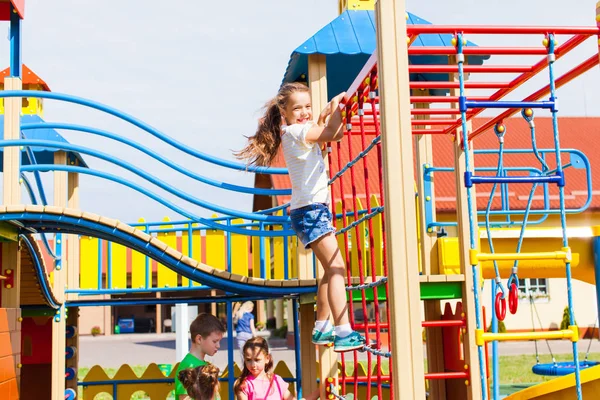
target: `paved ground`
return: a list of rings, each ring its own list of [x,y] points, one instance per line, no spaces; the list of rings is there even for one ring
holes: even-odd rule
[[[175,334],[171,333],[165,334],[125,334],[105,337],[101,336],[95,337],[87,336],[81,337],[79,354],[80,366],[85,367],[100,365],[104,367],[117,368],[122,364],[139,365],[147,365],[151,363],[164,364],[175,364]],[[294,350],[286,346],[284,340],[271,338],[269,341],[275,362],[284,361],[293,372],[295,368],[295,359]],[[535,347],[534,342],[507,342],[498,344],[500,355],[508,355],[535,354]],[[222,369],[227,365],[227,342],[225,338],[221,345],[221,349],[211,361]],[[550,345],[553,353],[558,354],[572,352],[572,344],[567,341],[552,341]],[[586,352],[590,340],[585,339],[579,342],[579,352]],[[544,341],[538,341],[538,348],[540,353],[547,354],[549,349]],[[591,346],[590,352],[600,352],[600,341],[594,340]],[[236,348],[235,359],[239,360],[240,355]],[[361,355],[361,359],[365,359],[366,355]],[[535,360],[532,355],[532,365]]]

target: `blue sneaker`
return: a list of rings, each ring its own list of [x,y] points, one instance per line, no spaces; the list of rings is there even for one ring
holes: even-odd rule
[[[322,332],[318,330],[314,329],[313,331],[312,338],[312,343],[316,345],[326,345],[330,344],[334,342],[334,329],[329,330],[331,331],[326,332]]]
[[[343,337],[336,336],[334,340],[334,352],[345,352],[354,350],[358,350],[364,348],[366,341],[364,337],[354,330],[349,336]]]

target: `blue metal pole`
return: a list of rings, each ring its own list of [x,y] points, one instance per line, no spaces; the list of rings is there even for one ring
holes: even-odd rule
[[[10,76],[20,78],[22,74],[21,47],[21,20],[19,15],[13,5],[11,3],[10,24]]]

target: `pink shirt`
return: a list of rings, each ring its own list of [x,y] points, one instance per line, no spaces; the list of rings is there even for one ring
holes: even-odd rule
[[[257,379],[251,375],[246,378],[244,388],[240,391],[248,397],[248,400],[282,400],[285,393],[287,392],[289,384],[284,381],[280,376],[274,375],[271,383],[265,376],[265,379]]]

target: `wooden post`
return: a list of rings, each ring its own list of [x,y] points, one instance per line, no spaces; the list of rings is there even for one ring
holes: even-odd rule
[[[66,365],[65,360],[66,336],[66,317],[65,308],[63,305],[58,311],[56,316],[52,325],[52,400],[64,400],[65,384],[65,371]],[[67,171],[54,171],[54,205],[60,207],[66,207],[68,202],[67,196],[68,190]],[[68,260],[63,257],[60,269],[53,270],[53,292],[57,300],[62,304],[65,300],[65,289],[67,277],[66,271],[69,269]],[[66,153],[62,151],[57,151],[54,155],[54,163],[58,165],[66,165],[67,161]],[[60,240],[65,241],[66,235],[61,238],[57,234],[56,241],[58,246]],[[76,192],[74,190],[72,198],[76,200]],[[64,251],[56,255],[62,258]]]
[[[156,304],[156,333],[162,333],[163,328],[162,323],[162,305],[160,304]],[[156,292],[156,298],[159,299],[162,297],[160,292]],[[172,321],[172,325],[175,322],[173,321]],[[172,326],[172,331],[173,329],[173,325]],[[214,315],[217,313],[213,314]]]
[[[385,218],[387,241],[388,278],[391,313],[390,319],[394,398],[398,400],[425,398],[423,351],[421,330],[420,295],[416,232],[416,210],[414,196],[414,178],[408,63],[405,4],[404,0],[376,2],[378,69],[379,79],[385,204]]]
[[[6,329],[0,329],[3,340],[9,340],[10,350],[0,358],[6,376],[0,382],[3,388],[0,390],[0,394],[5,395],[13,392],[17,399],[20,393],[21,355],[21,312],[20,308],[21,286],[21,266],[20,247],[18,241],[2,243],[2,254],[1,275],[12,277],[12,285],[6,285],[0,281],[1,300],[0,321]],[[20,170],[20,161],[21,153],[19,147],[4,147],[3,164],[3,205],[21,205]],[[4,98],[4,140],[15,140],[20,138],[20,124],[21,98]],[[5,90],[22,90],[22,82],[20,78],[6,77],[4,80]]]
[[[67,244],[67,288],[72,289],[79,288],[80,262],[80,252],[79,239],[77,235],[65,235]],[[79,200],[79,173],[68,173],[67,194],[67,204],[69,208],[76,209],[80,209]],[[75,294],[67,294],[67,300],[73,300],[79,297]]]
[[[435,204],[434,189],[431,176],[426,179],[431,179],[430,192],[425,193],[425,180],[424,171],[427,166],[433,166],[432,135],[416,135],[415,140],[416,144],[417,170],[418,200],[420,222],[419,226],[421,242],[421,255],[422,275],[427,276],[439,274],[437,251],[437,239],[436,232],[428,231],[426,217],[426,208],[431,205],[433,221],[435,218]],[[439,327],[426,329],[426,347],[429,372],[444,372],[444,361],[442,331]],[[430,380],[429,385],[429,399],[434,400],[446,399],[445,381],[441,380]],[[425,320],[441,320],[441,306],[439,300],[428,301],[424,301]],[[413,95],[429,96],[429,90],[416,90]],[[414,107],[422,109],[431,107],[429,103],[416,103]],[[429,119],[429,115],[417,115],[414,119]],[[415,126],[415,129],[426,129],[430,126]]]
[[[483,389],[479,373],[479,364],[478,351],[475,339],[476,319],[476,313],[473,288],[474,283],[472,268],[469,262],[470,239],[469,226],[470,221],[467,203],[467,195],[464,177],[466,171],[465,158],[465,150],[462,145],[462,127],[456,130],[456,137],[454,149],[454,162],[456,185],[456,207],[458,228],[459,253],[461,269],[461,273],[464,277],[462,296],[462,305],[467,327],[463,337],[463,344],[465,355],[465,363],[469,368],[471,378],[467,387],[467,399],[481,399]],[[479,231],[476,225],[475,233],[475,242],[479,249]],[[459,89],[451,89],[450,96],[459,96]],[[472,217],[477,222],[476,203]],[[472,198],[476,202],[475,188],[472,187]],[[456,64],[456,57],[450,57],[450,64]],[[471,160],[473,160],[472,148],[469,149]],[[454,74],[454,80],[458,82],[458,74]],[[467,124],[467,129],[471,130],[470,120]],[[458,108],[458,104],[452,104],[451,108]]]

